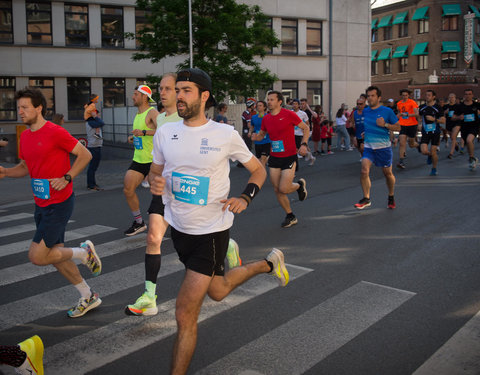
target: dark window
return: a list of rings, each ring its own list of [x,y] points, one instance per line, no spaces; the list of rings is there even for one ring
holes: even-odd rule
[[[54,78],[38,77],[29,77],[29,86],[37,88],[42,92],[46,99],[47,103],[47,113],[45,117],[50,120],[55,112],[54,86]]]
[[[418,21],[418,33],[420,34],[424,33],[428,33],[429,31],[429,20],[427,19],[423,19]]]
[[[371,61],[371,75],[377,75],[378,73],[378,62],[376,61]]]
[[[389,40],[393,38],[392,26],[387,26],[383,28],[384,32],[384,40]]]
[[[28,44],[45,45],[51,45],[52,43],[51,11],[51,2],[35,2],[27,1],[26,4],[27,32],[27,40]]]
[[[101,10],[102,47],[123,48],[124,44],[123,17],[123,8],[109,7],[102,7]]]
[[[147,16],[151,14],[151,11],[136,9],[135,12],[135,30],[137,38],[136,39],[136,47],[139,48],[140,46],[140,42],[138,38],[139,34],[140,31],[146,28],[152,29],[152,25],[147,21]]]
[[[480,34],[480,20],[478,20],[475,22],[476,26],[476,33],[479,34]]]
[[[90,78],[67,78],[67,88],[68,110],[68,116],[69,120],[83,120],[84,109],[84,105],[88,103],[91,92],[91,87]]]
[[[480,70],[480,55],[477,55],[476,59],[477,61],[477,70]]]
[[[456,68],[457,66],[457,53],[442,53],[441,58],[441,68]]]
[[[14,122],[17,118],[16,106],[15,95],[15,77],[0,77],[0,121],[13,120]]]
[[[428,55],[422,55],[418,56],[418,70],[427,70],[428,68]]]
[[[103,78],[103,91],[104,107],[118,107],[125,106],[125,79],[121,78]]]
[[[408,35],[408,20],[407,22],[399,24],[398,25],[398,37],[400,38],[409,36]]]
[[[311,106],[316,105],[322,105],[322,82],[320,81],[307,81],[307,98],[308,102]]]
[[[404,73],[408,71],[408,58],[406,57],[404,57],[399,59],[399,72]]]
[[[392,60],[384,60],[384,74],[392,74]]]
[[[372,44],[373,42],[377,42],[378,40],[378,29],[372,29],[372,36],[371,40]]]
[[[297,21],[295,20],[282,19],[281,38],[281,47],[282,45],[281,52],[283,54],[298,54],[297,43]]]
[[[70,4],[65,6],[65,30],[66,46],[89,46],[89,36],[88,13],[88,6],[80,5],[74,5]]]
[[[9,43],[9,44],[13,43],[13,34],[12,11],[12,1],[0,1],[0,43]]]
[[[284,103],[285,105],[288,98],[292,98],[293,99],[298,98],[298,81],[282,81],[282,93],[284,97],[285,102]]]
[[[322,22],[307,21],[307,30],[306,28],[307,36],[307,55],[322,55]]]
[[[454,16],[443,16],[442,19],[442,30],[445,31],[454,31],[458,30],[458,16],[456,15],[452,15]]]
[[[270,29],[274,28],[273,27],[273,23],[272,18],[268,18],[266,21],[266,27]],[[265,52],[268,54],[272,54],[273,52],[273,48],[269,47],[265,47]]]

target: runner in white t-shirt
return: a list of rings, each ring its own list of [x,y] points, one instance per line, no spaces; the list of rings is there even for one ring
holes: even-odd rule
[[[294,99],[292,103],[293,109],[292,109],[297,115],[306,125],[310,127],[309,119],[307,113],[300,109],[300,102],[298,99]],[[296,126],[294,130],[295,135],[295,139],[297,150],[299,149],[302,142],[303,136],[303,131],[300,127]],[[309,165],[313,165],[316,159],[309,150],[309,148],[305,157],[305,161],[309,162]],[[301,154],[296,155],[300,158],[302,158]]]
[[[233,216],[245,210],[266,180],[266,171],[256,157],[248,150],[239,134],[229,125],[207,120],[205,110],[216,103],[211,93],[211,78],[200,69],[192,68],[178,72],[176,85],[178,113],[184,120],[174,123],[167,123],[157,130],[154,140],[153,162],[151,168],[151,190],[153,194],[162,195],[165,205],[165,219],[171,226],[171,236],[180,260],[186,266],[186,273],[176,300],[177,338],[174,345],[171,374],[186,374],[195,349],[198,318],[204,298],[207,294],[214,300],[219,301],[226,297],[232,290],[254,276],[263,273],[273,273],[284,287],[290,278],[285,267],[283,252],[274,248],[265,259],[224,271],[224,263],[229,241],[229,229],[233,222]],[[240,197],[229,197],[230,186],[229,173],[230,167],[229,160],[241,162],[250,173],[248,185]]]

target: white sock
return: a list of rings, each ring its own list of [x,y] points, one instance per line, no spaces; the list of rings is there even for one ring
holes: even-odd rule
[[[86,283],[84,279],[82,279],[82,282],[78,284],[74,285],[81,295],[82,298],[86,299],[90,298],[91,294],[91,290],[87,283]]]
[[[79,259],[82,263],[86,263],[87,259],[87,252],[84,248],[78,247],[74,247],[76,248],[72,248],[72,253],[73,251],[72,258],[75,259]]]

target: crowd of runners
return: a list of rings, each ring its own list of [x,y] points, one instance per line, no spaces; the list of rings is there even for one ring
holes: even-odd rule
[[[444,126],[451,138],[450,158],[464,147],[468,149],[470,170],[475,170],[474,140],[478,136],[480,105],[473,101],[473,92],[466,89],[464,101],[458,104],[453,93],[444,107],[437,102],[435,92],[427,90],[424,103],[419,107],[405,89],[395,108],[390,100],[384,107],[379,87],[370,86],[360,95],[352,112],[344,105],[337,111],[335,121],[328,120],[319,105],[311,109],[306,99],[286,101],[280,91],[269,91],[265,101],[246,100],[247,110],[242,114],[243,128],[241,136],[227,121],[225,106],[219,105],[219,117],[214,121],[206,117],[206,111],[217,104],[213,96],[211,79],[203,70],[193,68],[163,75],[158,91],[163,109],[161,113],[151,106],[152,90],[144,85],[135,88],[132,99],[138,110],[129,140],[135,148],[133,159],[124,177],[124,195],[134,221],[123,233],[130,237],[147,230],[145,257],[145,286],[139,298],[131,304],[126,301],[125,313],[134,316],[157,315],[157,280],[161,265],[161,243],[169,225],[175,249],[186,270],[176,301],[177,332],[172,355],[171,374],[186,374],[196,346],[198,317],[205,295],[218,302],[238,286],[258,274],[269,273],[283,286],[288,285],[289,277],[282,251],[274,248],[261,260],[246,263],[241,261],[238,243],[229,237],[234,215],[246,210],[262,188],[268,174],[280,207],[286,213],[280,227],[287,228],[299,223],[293,212],[288,195],[293,193],[303,202],[308,196],[306,179],[295,179],[300,158],[312,166],[318,156],[332,154],[332,134],[337,133],[337,151],[357,149],[361,156],[360,182],[363,196],[353,207],[363,209],[371,205],[369,173],[372,165],[382,168],[388,189],[387,208],[397,208],[394,196],[393,150],[398,132],[399,169],[406,169],[406,144],[426,155],[433,176],[437,175],[439,161],[437,151]],[[64,246],[65,228],[75,206],[72,182],[91,161],[92,154],[63,128],[45,120],[46,100],[39,90],[26,88],[16,93],[19,116],[29,128],[20,136],[20,164],[10,168],[0,167],[0,178],[30,176],[35,203],[35,221],[37,229],[28,252],[29,260],[37,266],[53,265],[73,285],[80,295],[78,303],[66,312],[70,318],[78,318],[101,304],[101,298],[82,277],[75,260],[87,267],[95,277],[102,273],[102,263],[93,243],[88,240],[74,248]],[[15,367],[19,373],[43,374],[43,343],[37,335],[17,345],[0,347],[0,362]],[[244,190],[239,196],[230,196],[230,160],[249,171]],[[147,180],[152,194],[148,215],[148,228],[141,211],[136,189]],[[85,120],[89,123],[99,123],[95,106],[96,98],[92,97],[86,108]],[[460,130],[462,142],[459,148],[455,142]],[[101,131],[93,131],[95,138],[102,139]],[[70,153],[76,157],[70,164]]]

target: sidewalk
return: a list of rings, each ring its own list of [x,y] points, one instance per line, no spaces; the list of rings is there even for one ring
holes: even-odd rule
[[[27,176],[23,178],[4,178],[0,180],[0,208],[15,205],[29,201],[33,203],[33,196],[30,184],[30,178]],[[97,171],[96,176],[97,184],[106,190],[110,190],[122,187],[124,175],[132,161],[129,159],[112,159],[108,160],[101,160],[100,165]],[[86,168],[81,174],[74,179],[74,191],[76,195],[91,194],[96,194],[97,192],[88,190],[86,182]],[[9,168],[16,164],[2,162],[0,165]]]

